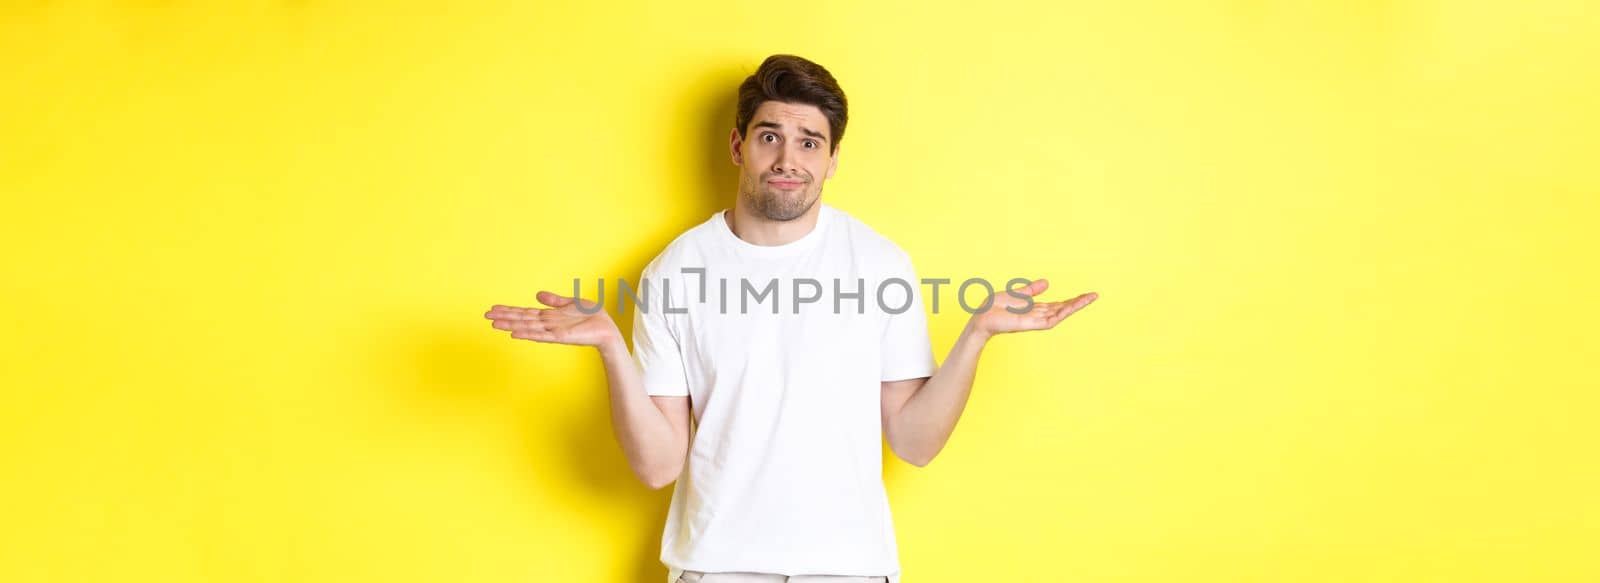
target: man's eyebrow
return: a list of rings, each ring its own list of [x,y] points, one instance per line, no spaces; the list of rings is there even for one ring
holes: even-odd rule
[[[819,139],[824,142],[828,141],[825,135],[809,128],[801,127],[800,131],[806,135]],[[782,129],[782,126],[772,121],[762,121],[755,124],[754,127],[761,128]]]

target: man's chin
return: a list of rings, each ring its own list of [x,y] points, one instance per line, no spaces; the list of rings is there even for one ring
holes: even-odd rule
[[[785,221],[797,219],[805,214],[805,211],[809,209],[809,205],[802,204],[805,199],[803,194],[791,195],[779,193],[774,193],[766,199],[772,201],[796,202],[794,204],[770,204],[765,206],[768,212],[764,213],[770,220]],[[783,211],[793,212],[788,215]]]

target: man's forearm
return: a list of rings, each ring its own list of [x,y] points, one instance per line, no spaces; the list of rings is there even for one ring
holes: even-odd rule
[[[615,435],[636,475],[650,487],[658,488],[672,481],[681,471],[687,446],[687,436],[678,436],[667,418],[648,396],[639,373],[624,342],[619,338],[598,347],[608,380],[611,422]]]
[[[897,455],[921,467],[933,459],[948,441],[971,393],[979,357],[990,336],[978,330],[969,322],[958,338],[944,362],[936,371],[893,417],[891,424],[893,431],[891,445]]]

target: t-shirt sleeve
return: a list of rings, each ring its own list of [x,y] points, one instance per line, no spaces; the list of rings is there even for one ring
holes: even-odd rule
[[[907,283],[904,287],[895,282],[884,289],[884,306],[897,308],[905,303],[900,291],[891,292],[890,289],[903,290],[909,287],[910,291],[911,305],[901,313],[888,315],[882,343],[881,381],[905,380],[932,376],[935,370],[935,364],[924,306],[920,291],[921,286],[913,265],[908,255],[902,251],[897,254],[891,277],[896,277]]]
[[[648,298],[640,297],[640,302],[649,307],[634,306],[632,336],[634,347],[633,356],[640,373],[647,396],[685,396],[690,393],[678,338],[672,327],[669,315],[665,313],[665,287],[653,269],[647,268],[642,275],[638,285],[649,287]],[[685,305],[674,300],[673,305]]]

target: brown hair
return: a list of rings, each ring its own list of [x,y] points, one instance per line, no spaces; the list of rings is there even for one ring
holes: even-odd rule
[[[775,53],[764,60],[755,73],[746,78],[739,88],[736,123],[741,140],[746,138],[746,131],[757,108],[767,100],[816,106],[828,120],[830,128],[830,154],[836,151],[844,133],[847,120],[847,103],[845,95],[831,74],[823,67],[799,56]]]

